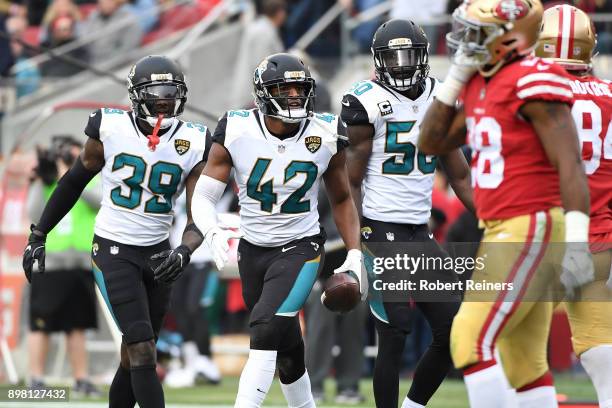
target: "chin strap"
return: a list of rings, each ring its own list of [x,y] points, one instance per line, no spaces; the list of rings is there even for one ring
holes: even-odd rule
[[[159,136],[156,135],[158,134],[163,118],[163,114],[159,114],[158,117],[156,124],[151,135],[148,136],[148,147],[150,151],[154,151],[156,150],[156,146],[159,144],[160,140]]]

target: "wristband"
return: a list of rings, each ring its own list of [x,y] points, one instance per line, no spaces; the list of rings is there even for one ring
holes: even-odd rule
[[[568,211],[565,215],[565,243],[576,242],[588,242],[589,222],[590,221],[589,216],[582,212],[574,210],[575,211]]]

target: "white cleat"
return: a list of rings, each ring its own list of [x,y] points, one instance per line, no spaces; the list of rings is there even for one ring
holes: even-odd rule
[[[193,368],[198,376],[202,376],[209,382],[215,384],[219,383],[221,380],[221,374],[216,364],[207,356],[202,355],[198,355],[193,363]]]

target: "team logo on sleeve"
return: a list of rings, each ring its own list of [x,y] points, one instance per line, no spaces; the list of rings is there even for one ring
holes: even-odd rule
[[[183,155],[189,150],[190,146],[190,141],[182,139],[177,139],[174,141],[174,145],[176,150],[179,155]]]
[[[312,153],[314,153],[319,150],[320,147],[322,142],[321,137],[317,136],[309,136],[305,138],[305,144],[308,150]]]

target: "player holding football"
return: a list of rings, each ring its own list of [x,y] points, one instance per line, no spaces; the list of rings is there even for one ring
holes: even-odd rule
[[[570,84],[574,95],[574,103],[571,110],[582,146],[582,157],[588,179],[591,198],[589,238],[595,271],[595,280],[580,289],[581,301],[566,303],[571,326],[574,351],[592,380],[597,392],[600,407],[612,408],[612,297],[606,283],[610,276],[612,261],[612,189],[610,183],[612,179],[612,127],[610,122],[612,113],[612,90],[609,83],[593,75],[592,59],[596,41],[594,26],[586,13],[570,5],[561,5],[547,9],[544,13],[542,29],[535,52],[536,56],[553,61],[564,67],[573,77]]]
[[[143,408],[164,408],[163,390],[156,373],[156,351],[155,342],[168,306],[172,283],[189,263],[190,255],[202,242],[202,235],[189,216],[180,246],[170,250],[168,239],[173,217],[173,204],[186,187],[188,204],[212,142],[206,126],[178,120],[185,106],[187,89],[183,73],[176,63],[162,56],[148,56],[137,62],[128,74],[128,89],[133,111],[105,108],[92,112],[85,130],[88,139],[80,158],[59,182],[48,202],[38,223],[33,226],[23,258],[23,267],[29,281],[35,260],[40,272],[44,272],[45,238],[76,202],[88,182],[100,171],[103,184],[103,200],[95,222],[95,232],[92,249],[92,260],[95,279],[122,334],[121,361],[109,391],[109,407],[114,408],[133,408],[136,402]]]
[[[542,6],[539,0],[474,0],[462,4],[453,14],[455,29],[447,35],[448,45],[456,50],[450,70],[423,122],[419,140],[419,149],[430,154],[444,153],[465,143],[465,133],[473,150],[472,175],[477,213],[485,229],[479,256],[483,256],[483,246],[505,248],[505,256],[485,258],[483,270],[476,270],[472,279],[514,283],[514,292],[501,291],[491,302],[473,302],[476,291],[467,291],[465,300],[454,320],[451,332],[451,353],[455,366],[463,370],[471,407],[507,407],[512,397],[504,373],[515,390],[519,407],[557,407],[553,381],[547,365],[546,348],[553,302],[541,301],[555,279],[555,266],[561,262],[561,279],[568,292],[593,280],[593,265],[588,248],[589,210],[589,191],[581,160],[576,130],[570,110],[573,96],[565,71],[560,67],[537,58],[526,57],[536,44],[542,17]],[[563,259],[558,254],[551,242],[568,242]],[[504,366],[504,371],[495,359],[494,348],[499,350]],[[456,101],[463,89],[463,107],[456,108]]]
[[[353,196],[362,211],[362,239],[364,244],[388,242],[388,246],[378,245],[374,257],[394,258],[398,252],[397,246],[392,246],[387,234],[392,234],[393,242],[412,243],[404,246],[404,251],[414,257],[422,256],[424,248],[429,248],[427,256],[444,257],[448,256],[432,237],[427,226],[431,211],[433,182],[437,158],[417,151],[415,147],[420,123],[441,84],[436,79],[428,76],[428,41],[422,29],[411,21],[396,19],[382,24],[374,35],[372,49],[377,79],[358,82],[343,96],[341,118],[347,124],[350,143],[347,153],[347,163]],[[378,350],[373,381],[377,408],[398,407],[399,373],[406,337],[411,331],[413,312],[408,297],[402,302],[392,299],[385,300],[383,295],[380,299],[372,295],[369,299],[378,335]],[[444,302],[416,301],[416,305],[428,320],[434,340],[418,363],[410,390],[402,404],[402,408],[424,407],[445,377],[452,365],[449,343],[451,325],[460,303],[460,295],[456,295]],[[440,157],[455,192],[469,209],[473,209],[469,168],[460,149],[456,149]],[[454,282],[457,278],[453,271],[434,275],[431,270],[424,278]],[[411,277],[410,271],[405,271],[400,278]],[[389,271],[379,276],[389,279]]]
[[[241,375],[235,408],[260,407],[271,385],[277,363],[281,387],[289,407],[311,408],[315,406],[304,362],[304,347],[297,315],[307,298],[323,262],[325,235],[318,222],[317,195],[321,178],[325,182],[336,224],[348,251],[346,260],[335,272],[354,271],[361,281],[362,256],[359,246],[359,222],[356,208],[351,197],[345,162],[345,129],[338,117],[328,114],[314,114],[315,81],[302,61],[289,54],[275,54],[264,59],[254,72],[254,92],[258,109],[229,111],[220,121],[213,135],[213,144],[206,167],[197,183],[192,207],[194,219],[212,253],[218,268],[222,268],[227,260],[228,239],[233,234],[218,227],[215,205],[225,188],[233,167],[239,190],[241,229],[244,233],[238,248],[238,264],[243,287],[243,296],[250,313],[250,354]]]

